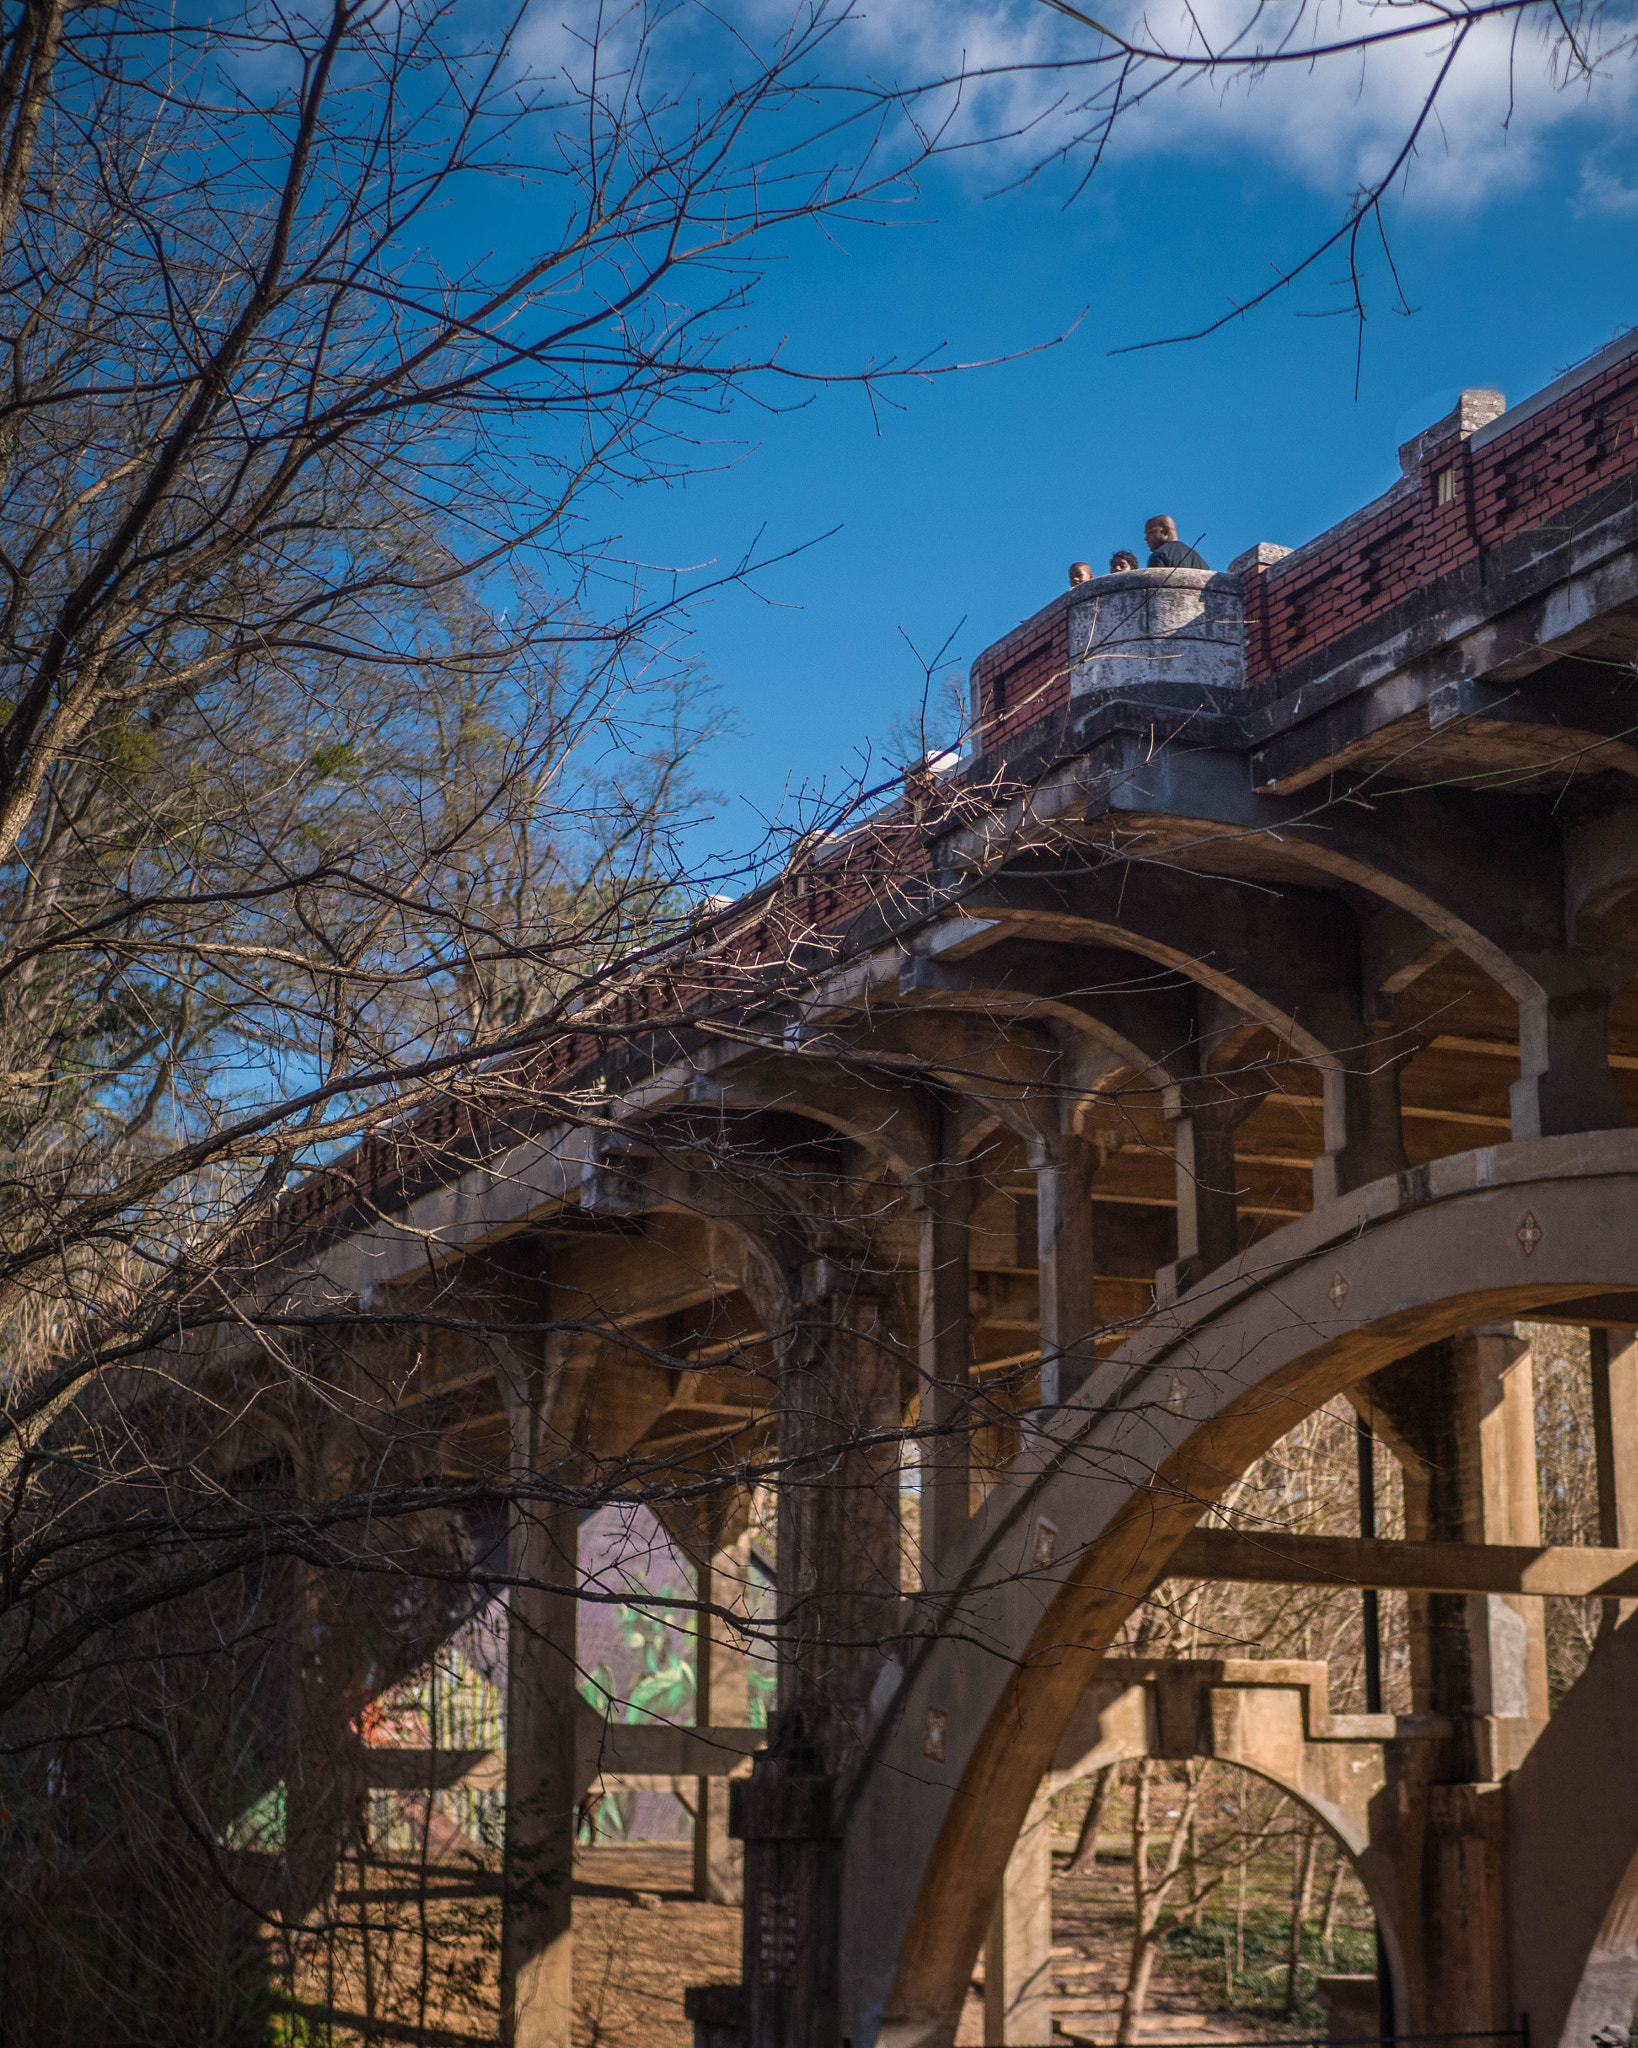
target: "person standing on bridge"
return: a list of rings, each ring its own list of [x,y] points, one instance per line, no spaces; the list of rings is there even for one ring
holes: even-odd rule
[[[1121,549],[1112,554],[1109,566],[1109,573],[1114,574],[1126,573],[1136,571],[1139,566],[1137,555],[1129,550]]]
[[[1069,569],[1069,586],[1075,587],[1093,580],[1093,574],[1090,564],[1083,562],[1073,562]]]
[[[1208,569],[1209,565],[1199,553],[1179,540],[1175,521],[1168,515],[1153,515],[1145,522],[1145,538],[1151,550],[1148,561],[1148,567]]]

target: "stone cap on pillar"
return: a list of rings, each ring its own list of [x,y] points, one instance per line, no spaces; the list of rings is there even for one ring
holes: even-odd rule
[[[733,1839],[749,1842],[785,1840],[829,1840],[835,1833],[831,1782],[828,1777],[788,1774],[763,1753],[756,1758],[750,1779],[729,1781],[729,1834]]]
[[[695,2048],[742,2048],[749,2031],[748,2001],[744,1984],[691,1985],[684,1990],[684,2015],[693,2022]]]
[[[732,1838],[748,1842],[832,1839],[835,1833],[831,1779],[811,1738],[805,1714],[800,1709],[780,1712],[770,1730],[771,1746],[754,1754],[750,1778],[730,1782],[728,1832]]]

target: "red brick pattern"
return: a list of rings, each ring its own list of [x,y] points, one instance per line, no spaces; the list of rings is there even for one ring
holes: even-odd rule
[[[974,668],[979,697],[978,716],[985,750],[1023,731],[1068,702],[1068,661],[1067,612],[1060,606],[1036,615],[979,655]]]
[[[1477,449],[1458,433],[1424,450],[1415,471],[1336,533],[1267,568],[1253,568],[1245,574],[1248,684],[1278,687],[1281,672],[1413,595],[1419,589],[1529,528],[1543,526],[1638,470],[1638,352],[1637,348]],[[974,669],[982,750],[1003,744],[1068,703],[1067,611],[1058,602],[979,654]],[[1440,492],[1441,473],[1449,470],[1449,490]]]
[[[1246,576],[1247,682],[1276,685],[1279,672],[1410,596],[1420,588],[1528,528],[1540,528],[1638,469],[1638,352],[1614,363],[1475,451],[1469,440],[1455,435],[1425,451],[1414,476],[1404,480],[1332,540]],[[1440,503],[1439,474],[1449,468],[1454,489]]]

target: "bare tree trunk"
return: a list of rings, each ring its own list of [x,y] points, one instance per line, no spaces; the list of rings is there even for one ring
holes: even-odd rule
[[[1221,1881],[1221,1876],[1203,1892],[1200,1885],[1199,1864],[1199,1801],[1206,1765],[1198,1760],[1190,1760],[1184,1767],[1190,1791],[1186,1804],[1187,1824],[1185,1863],[1187,1874],[1188,1906],[1180,1919],[1194,1925],[1199,1925],[1207,1899]]]
[[[1096,1865],[1100,1832],[1110,1796],[1119,1783],[1120,1764],[1112,1764],[1101,1768],[1094,1776],[1092,1791],[1067,1868],[1068,1875],[1079,1876]]]
[[[1162,1920],[1165,1899],[1182,1874],[1184,1852],[1199,1799],[1199,1774],[1190,1771],[1177,1823],[1171,1835],[1164,1865],[1154,1884],[1149,1884],[1149,1797],[1154,1768],[1152,1759],[1140,1761],[1134,1792],[1132,1878],[1134,1920],[1128,1978],[1121,2009],[1116,2044],[1136,2043],[1163,1927]]]
[[[419,1946],[419,1965],[416,1978],[416,2048],[424,2048],[432,1968],[431,1961],[432,1942],[428,1905],[432,1826],[438,1776],[438,1656],[434,1654],[428,1672],[428,1762],[426,1804],[421,1816],[420,1851],[416,1882]]]
[[[1189,1896],[1191,1908],[1197,1913],[1200,1905],[1198,1845],[1198,1814],[1190,1819],[1187,1855]]]
[[[1131,1823],[1131,1882],[1133,1909],[1133,1926],[1127,1983],[1123,1995],[1116,2040],[1118,2048],[1136,2042],[1154,1959],[1147,1926],[1148,1888],[1149,1804],[1154,1762],[1146,1756],[1138,1761],[1135,1774]]]
[[[1335,1927],[1345,1866],[1345,1855],[1340,1846],[1336,1848],[1323,1912],[1320,1936],[1323,1952],[1329,1965],[1334,1959]]]
[[[1288,1940],[1287,1972],[1284,2010],[1288,2018],[1297,2010],[1304,1922],[1309,1908],[1318,1843],[1318,1831],[1313,1821],[1303,1824],[1294,1844],[1294,1878],[1291,1919]]]

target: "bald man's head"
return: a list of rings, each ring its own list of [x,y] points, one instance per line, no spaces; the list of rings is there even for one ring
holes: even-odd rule
[[[1152,549],[1166,542],[1175,540],[1178,536],[1175,521],[1170,515],[1153,515],[1145,523],[1145,538]]]

